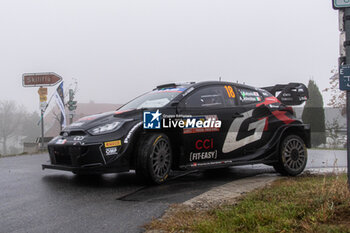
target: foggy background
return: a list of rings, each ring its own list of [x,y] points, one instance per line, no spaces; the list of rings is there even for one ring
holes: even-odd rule
[[[55,72],[63,77],[67,87],[74,77],[78,82],[79,90],[76,97],[77,102],[123,103],[136,96],[153,88],[157,85],[172,81],[189,81],[216,80],[220,77],[224,80],[244,82],[256,86],[264,86],[295,81],[306,83],[312,76],[321,90],[328,86],[329,73],[337,64],[339,44],[338,13],[332,9],[331,0],[295,0],[291,1],[267,0],[234,1],[230,0],[136,0],[132,1],[32,0],[1,0],[0,15],[0,99],[11,99],[22,104],[30,111],[39,111],[39,99],[36,88],[23,88],[21,81],[23,72]],[[51,87],[49,91],[49,97],[57,87]]]

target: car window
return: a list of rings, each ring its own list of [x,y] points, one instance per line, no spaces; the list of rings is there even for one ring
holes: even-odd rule
[[[224,94],[223,96],[224,91],[224,87],[222,86],[209,86],[211,87],[207,87],[201,88],[185,99],[183,104],[185,108],[200,107],[214,108],[217,107],[224,107]]]
[[[232,85],[224,85],[224,95],[225,99],[224,97],[227,106],[232,107],[236,106],[237,105],[237,101],[235,89]]]
[[[255,103],[262,101],[263,99],[262,95],[257,91],[252,89],[246,88],[237,88],[237,89],[239,93],[239,98],[242,104],[246,104]]]
[[[186,89],[184,88],[164,88],[160,89],[157,89],[150,92],[144,94],[134,99],[117,110],[120,111],[135,109],[148,108],[159,108],[164,106],[180,94]]]

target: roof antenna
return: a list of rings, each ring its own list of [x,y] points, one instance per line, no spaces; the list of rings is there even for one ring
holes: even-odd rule
[[[219,81],[221,81],[221,75],[219,78]]]

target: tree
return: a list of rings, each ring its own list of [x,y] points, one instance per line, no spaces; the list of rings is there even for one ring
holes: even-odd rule
[[[339,89],[339,74],[337,70],[335,69],[334,69],[331,71],[332,75],[329,82],[330,86],[329,88],[326,88],[322,91],[324,92],[328,92],[331,94],[331,98],[328,103],[327,105],[334,108],[339,108],[341,112],[342,116],[346,114],[346,92]]]
[[[328,132],[328,137],[331,139],[326,142],[330,144],[333,146],[334,149],[339,143],[339,133],[342,128],[344,128],[344,126],[340,125],[340,124],[337,118],[333,118],[332,122],[327,121],[326,125],[326,129]]]
[[[0,141],[2,144],[2,154],[7,154],[7,143],[9,139],[15,136],[17,136],[20,131],[21,127],[21,121],[24,117],[23,111],[18,107],[14,101],[8,101],[4,100],[6,101],[0,101]]]
[[[302,117],[303,123],[310,124],[311,128],[311,142],[312,146],[317,146],[321,144],[326,142],[325,131],[325,115],[323,105],[323,99],[319,89],[314,80],[309,80],[308,87],[309,95],[309,99],[306,103],[303,112]]]
[[[41,134],[41,128],[39,124],[38,126],[38,122],[40,118],[40,117],[39,113],[34,111],[35,112],[30,113],[26,112],[25,115],[25,119],[22,123],[21,135],[25,136],[26,137],[22,140],[25,142],[34,142]]]

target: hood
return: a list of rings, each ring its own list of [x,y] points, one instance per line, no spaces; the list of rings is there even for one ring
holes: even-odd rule
[[[131,110],[129,111],[119,112],[114,111],[97,114],[83,117],[73,123],[65,128],[64,129],[63,131],[87,130],[101,125],[110,123],[118,120],[121,121],[130,121],[138,119],[141,119],[142,114],[142,110]]]

